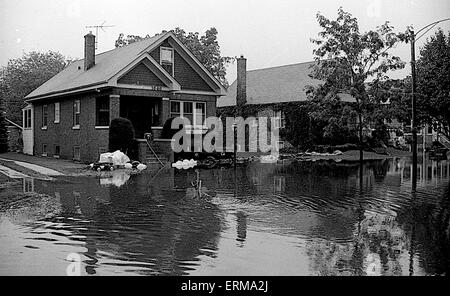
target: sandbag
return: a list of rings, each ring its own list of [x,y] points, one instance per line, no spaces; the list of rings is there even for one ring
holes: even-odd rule
[[[112,162],[115,166],[118,165],[123,166],[130,161],[129,157],[125,154],[119,150],[118,150],[112,153]]]
[[[108,153],[104,153],[100,154],[100,158],[99,161],[101,163],[112,163],[113,161],[112,159],[113,153],[106,152]]]

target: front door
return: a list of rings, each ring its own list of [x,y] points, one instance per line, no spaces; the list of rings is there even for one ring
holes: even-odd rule
[[[144,138],[144,134],[151,132],[151,127],[155,124],[155,120],[158,120],[159,113],[158,107],[158,103],[155,98],[139,97],[121,97],[120,108],[120,116],[128,119],[132,122],[135,132],[135,138],[142,139]]]

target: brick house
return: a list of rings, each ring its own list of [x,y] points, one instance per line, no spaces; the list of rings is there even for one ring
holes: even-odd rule
[[[288,123],[286,122],[283,110],[290,107],[289,103],[298,102],[306,102],[308,99],[306,91],[306,86],[318,86],[322,81],[310,77],[309,75],[315,62],[307,62],[261,69],[247,71],[246,67],[247,61],[242,55],[237,61],[237,79],[229,86],[227,95],[218,99],[218,114],[236,105],[259,105],[257,113],[252,115],[256,117],[275,117],[277,126],[284,129]],[[343,93],[339,95],[342,101],[347,102],[355,102],[354,98],[347,94]],[[289,142],[281,137],[278,146],[279,149],[292,146]]]
[[[38,155],[58,157],[85,162],[97,161],[99,153],[107,152],[110,120],[119,117],[126,117],[133,123],[137,140],[141,139],[140,149],[148,149],[143,139],[145,133],[153,133],[156,150],[170,158],[171,153],[168,140],[159,139],[164,123],[170,118],[176,116],[184,116],[190,119],[194,127],[201,127],[205,118],[216,114],[216,102],[219,97],[225,95],[226,90],[176,37],[171,31],[134,43],[95,55],[95,36],[90,33],[85,36],[85,52],[84,59],[77,60],[24,98],[29,105],[23,109],[24,143],[24,153]]]

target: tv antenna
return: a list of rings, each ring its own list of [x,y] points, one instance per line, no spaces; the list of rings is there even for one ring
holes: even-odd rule
[[[99,34],[99,27],[102,31],[107,32],[103,29],[109,27],[114,27],[114,25],[105,25],[106,21],[104,21],[101,25],[91,26],[86,26],[86,28],[95,28],[96,32],[95,37],[96,35],[95,44],[95,49],[98,49],[98,41],[99,37],[98,32]]]

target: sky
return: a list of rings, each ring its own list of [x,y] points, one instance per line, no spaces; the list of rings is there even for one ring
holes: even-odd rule
[[[188,32],[193,31],[203,33],[212,26],[219,31],[218,39],[223,56],[246,56],[248,70],[265,68],[314,60],[312,50],[316,47],[310,42],[310,38],[316,38],[320,29],[315,16],[319,12],[328,18],[335,19],[340,6],[357,18],[362,32],[372,30],[387,21],[398,31],[404,32],[407,26],[412,26],[417,30],[437,20],[450,17],[450,4],[448,0],[358,0],[315,0],[311,1],[285,0],[155,0],[148,1],[140,0],[118,1],[114,0],[0,0],[0,66],[6,65],[8,60],[20,57],[24,52],[53,50],[72,58],[82,58],[84,42],[83,36],[91,30],[85,27],[102,24],[115,26],[100,30],[98,38],[99,44],[98,53],[114,48],[114,42],[120,33],[145,36],[180,27]],[[410,62],[410,44],[400,44],[391,51],[405,62]],[[236,79],[236,64],[228,66],[227,78],[230,83]],[[409,74],[409,65],[403,70],[391,74],[391,78],[401,78]],[[429,36],[433,34],[434,29],[417,42],[417,52]],[[439,24],[446,32],[450,27],[450,21]]]

